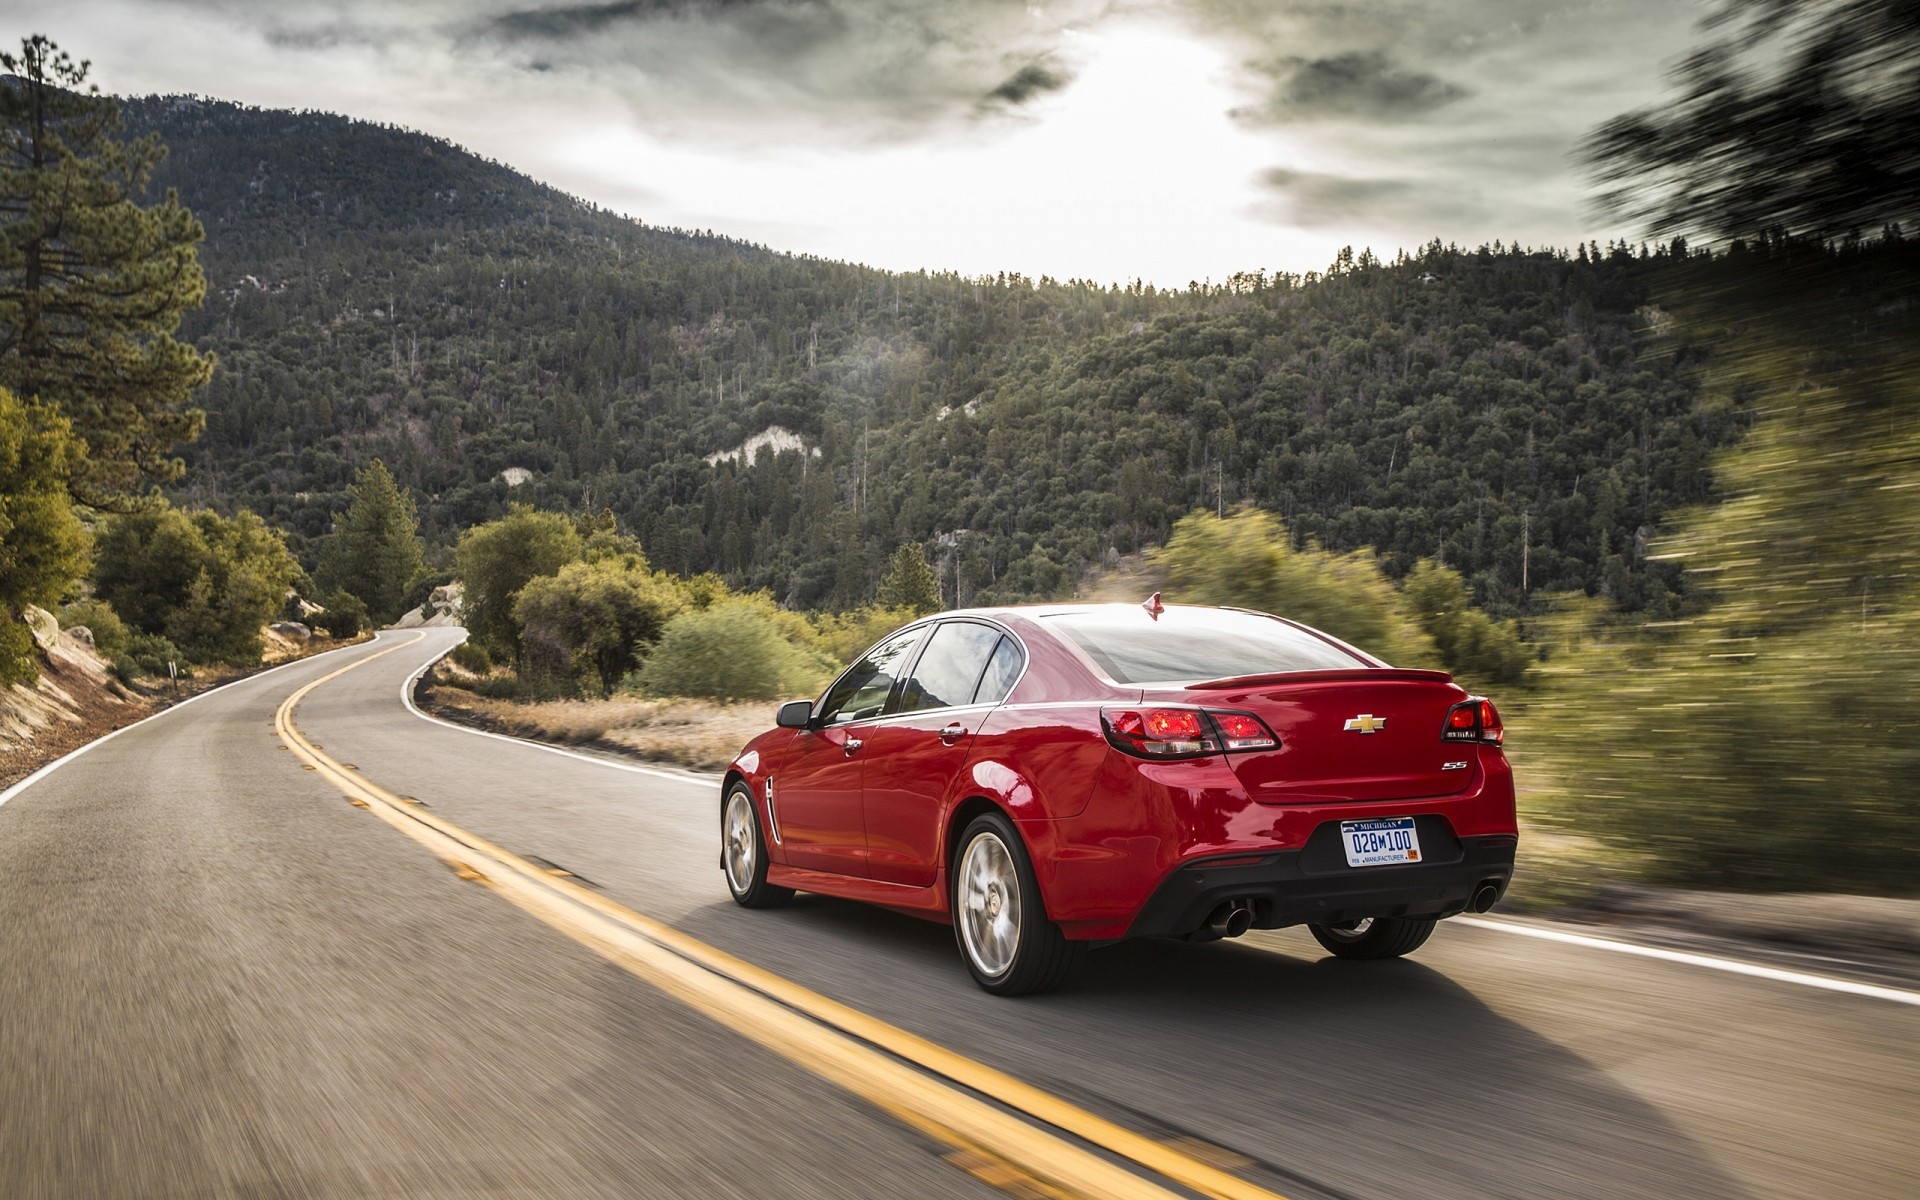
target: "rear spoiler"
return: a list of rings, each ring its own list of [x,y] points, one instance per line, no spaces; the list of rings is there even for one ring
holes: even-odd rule
[[[1219,691],[1252,689],[1262,687],[1302,685],[1342,682],[1408,682],[1451,683],[1453,677],[1445,671],[1386,667],[1277,672],[1227,677],[1183,685],[1189,690]]]

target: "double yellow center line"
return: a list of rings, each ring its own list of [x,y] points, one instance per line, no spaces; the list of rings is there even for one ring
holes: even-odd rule
[[[363,778],[307,740],[292,718],[299,702],[322,684],[423,639],[425,634],[358,659],[289,694],[275,714],[274,729],[293,754],[346,795],[453,866],[545,923],[726,1027],[882,1109],[970,1159],[1002,1162],[1026,1177],[1027,1188],[1050,1196],[1123,1200],[1171,1197],[1174,1193],[1087,1147],[1130,1161],[1159,1178],[1215,1200],[1283,1200],[1275,1194],[1168,1145],[1101,1118],[1034,1086],[798,985],[623,906],[454,825]]]

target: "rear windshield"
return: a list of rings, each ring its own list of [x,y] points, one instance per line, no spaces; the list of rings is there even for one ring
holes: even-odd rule
[[[1272,617],[1250,613],[1206,608],[1170,607],[1155,621],[1139,606],[1116,605],[1109,608],[1044,616],[1048,627],[1063,634],[1088,655],[1112,681],[1123,684],[1195,681],[1264,673],[1364,667],[1369,664],[1323,640]]]

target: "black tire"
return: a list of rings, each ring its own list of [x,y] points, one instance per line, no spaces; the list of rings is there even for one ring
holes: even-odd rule
[[[1337,957],[1359,960],[1373,960],[1404,956],[1424,944],[1431,934],[1437,922],[1435,918],[1408,918],[1380,917],[1354,923],[1345,927],[1309,924],[1310,932],[1322,946]]]
[[[794,896],[793,889],[767,883],[768,860],[765,837],[750,790],[744,782],[736,782],[725,793],[721,810],[721,866],[733,899],[745,908],[768,908],[784,904]]]
[[[953,854],[949,892],[956,940],[962,958],[979,987],[1000,996],[1030,995],[1054,989],[1069,976],[1085,945],[1069,940],[1046,914],[1029,856],[1011,822],[998,813],[981,815],[966,827]],[[980,907],[967,908],[970,883],[980,898]],[[1008,927],[1002,927],[996,917],[1010,911]]]

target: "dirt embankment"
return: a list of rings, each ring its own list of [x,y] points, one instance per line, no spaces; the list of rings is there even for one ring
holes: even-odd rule
[[[27,614],[42,656],[42,672],[34,684],[15,684],[0,694],[0,787],[6,787],[44,764],[120,727],[147,716],[164,702],[126,687],[113,674],[111,667],[94,653],[90,638],[59,629],[54,618],[43,610],[33,609]]]
[[[0,692],[0,788],[5,788],[67,753],[177,702],[271,666],[363,639],[337,640],[315,636],[298,637],[305,627],[276,626],[263,630],[264,659],[258,667],[197,668],[190,678],[179,680],[141,680],[130,686],[115,677],[111,666],[97,654],[85,629],[61,630],[53,615],[35,607],[27,612],[41,656],[41,674],[33,684],[16,684]]]

